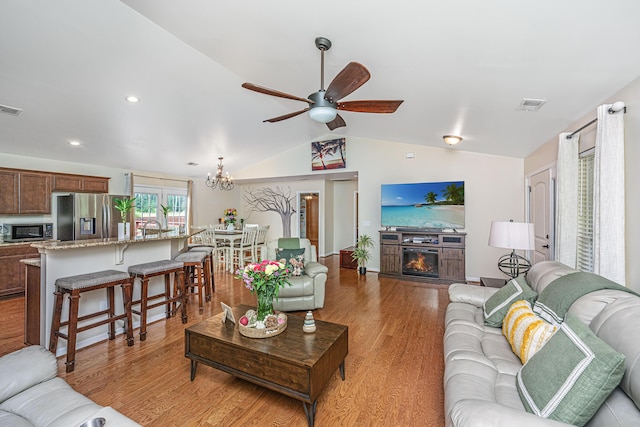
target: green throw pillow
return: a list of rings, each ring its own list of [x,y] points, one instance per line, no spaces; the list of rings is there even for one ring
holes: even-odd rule
[[[621,381],[625,370],[624,355],[620,354],[599,338],[573,314],[568,314],[559,329],[543,347],[529,359],[516,375],[516,384],[521,400],[527,411],[543,417],[578,426],[582,426],[592,418],[609,395]]]
[[[502,327],[502,323],[512,303],[519,300],[525,300],[533,304],[538,294],[530,288],[523,276],[511,280],[485,302],[483,306],[483,312],[485,321],[485,325],[493,327]]]
[[[276,257],[280,262],[284,263],[292,274],[292,276],[301,276],[305,274],[304,267],[304,256],[305,248],[295,249],[286,249],[278,248],[276,251]]]

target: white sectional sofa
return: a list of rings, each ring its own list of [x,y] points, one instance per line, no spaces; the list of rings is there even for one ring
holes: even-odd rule
[[[96,418],[104,418],[106,422],[105,427],[134,427],[140,425],[109,407],[102,407],[73,389],[61,378],[57,376],[58,369],[55,355],[39,346],[29,346],[0,358],[0,427],[78,427],[89,420]]]
[[[558,367],[572,361],[572,353],[554,352],[554,335],[526,363],[526,369],[499,328],[486,326],[483,305],[498,289],[462,284],[452,284],[449,289],[450,303],[446,311],[444,342],[445,373],[444,378],[446,426],[451,427],[481,426],[494,427],[564,426],[569,425],[527,411],[523,402],[527,397],[522,381],[526,374],[517,372],[543,367],[537,378],[543,386],[558,381]],[[563,331],[570,327],[570,318],[576,330],[585,326],[620,355],[619,374],[623,378],[608,396],[603,404],[594,406],[595,415],[585,423],[590,427],[640,426],[640,315],[640,298],[636,294],[614,289],[602,289],[589,292],[570,303],[564,322],[554,323]],[[561,283],[567,283],[576,271],[556,262],[549,262],[535,264],[526,277],[526,282],[537,294],[537,301],[548,286],[547,295]],[[590,391],[583,391],[572,388],[580,397],[591,396]],[[598,358],[584,357],[582,368]],[[583,371],[574,369],[571,374],[579,378]],[[583,286],[573,284],[560,290],[566,293],[573,286]],[[558,335],[557,341],[565,335]],[[605,363],[613,358],[607,357]],[[522,386],[519,394],[518,386]]]

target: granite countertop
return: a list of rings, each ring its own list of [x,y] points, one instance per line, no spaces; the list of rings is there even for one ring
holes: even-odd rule
[[[23,264],[37,267],[41,267],[41,259],[39,258],[30,258],[26,259],[21,259],[19,262]]]
[[[30,245],[36,249],[54,250],[75,249],[79,248],[116,245],[131,244],[140,243],[163,240],[182,239],[190,237],[201,232],[201,230],[195,230],[189,234],[180,234],[178,231],[164,232],[148,235],[146,237],[138,236],[131,239],[121,239],[116,238],[67,241],[52,240],[35,242]]]
[[[0,241],[0,247],[18,246],[21,245],[30,245],[34,243],[33,241],[29,242],[8,242]]]

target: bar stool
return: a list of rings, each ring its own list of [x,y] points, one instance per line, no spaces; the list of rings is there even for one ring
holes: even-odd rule
[[[187,288],[198,287],[199,311],[201,315],[204,310],[204,300],[211,301],[211,284],[209,258],[207,252],[197,251],[189,252],[184,252],[174,257],[174,261],[180,261],[184,263],[185,277],[189,277],[188,284],[185,279],[185,295]],[[190,273],[190,270],[193,270],[193,277]],[[203,291],[205,294],[203,299]]]
[[[199,246],[195,247],[189,248],[189,252],[203,252],[207,253],[208,258],[209,272],[211,292],[215,292],[215,284],[214,269],[215,271],[214,262],[214,258],[213,254],[215,249],[209,246]]]
[[[141,292],[139,300],[132,301],[132,312],[140,316],[140,341],[146,341],[147,310],[164,305],[166,306],[165,312],[167,320],[177,313],[177,304],[180,305],[181,311],[182,323],[187,323],[187,316],[185,304],[186,300],[184,282],[184,263],[179,261],[171,260],[162,260],[135,265],[128,267],[128,272],[132,279],[132,286],[135,286],[135,279],[140,277],[141,287]],[[151,296],[148,295],[148,289],[149,279],[158,276],[164,276],[164,291]],[[174,275],[173,286],[173,293],[171,290],[171,275]],[[162,301],[150,304],[150,301],[155,300],[163,297]],[[139,311],[133,309],[135,305],[140,305]]]
[[[115,321],[126,318],[125,329],[127,345],[132,347],[133,343],[131,304],[131,288],[132,280],[127,272],[115,270],[106,270],[98,272],[60,278],[56,279],[55,303],[51,331],[49,350],[55,354],[59,337],[67,340],[66,373],[73,372],[75,365],[75,357],[77,333],[109,323],[109,339],[113,340],[115,336]],[[107,289],[107,309],[79,317],[78,313],[80,293],[101,289]],[[114,289],[117,284],[122,286],[124,313],[116,315],[114,308]],[[69,313],[67,321],[61,322],[61,316],[65,294],[69,294]],[[93,323],[78,327],[78,322],[107,314],[107,318]],[[60,332],[60,328],[67,326],[67,334]]]

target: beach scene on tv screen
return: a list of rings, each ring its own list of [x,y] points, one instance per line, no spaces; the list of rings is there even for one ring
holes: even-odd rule
[[[448,228],[459,229],[464,228],[464,181],[449,181],[443,182],[396,184],[382,184],[381,189],[381,225],[388,227],[434,228],[443,229]]]

